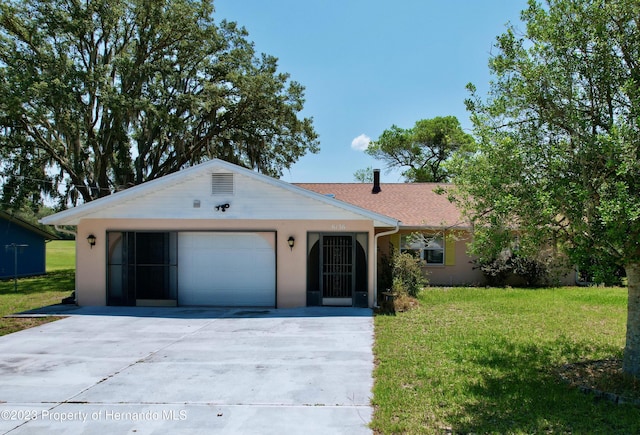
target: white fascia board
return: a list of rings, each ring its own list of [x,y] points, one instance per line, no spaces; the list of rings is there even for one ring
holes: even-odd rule
[[[270,182],[277,182],[273,184],[293,192],[327,204],[333,206],[346,210],[364,217],[373,220],[375,227],[395,227],[399,221],[388,216],[376,213],[336,199],[331,197],[296,186],[290,184],[285,182],[268,177]]]
[[[178,179],[186,178],[192,173],[199,172],[205,168],[201,166],[213,162],[213,160],[208,162],[181,170],[154,180],[151,180],[144,183],[107,196],[43,218],[39,222],[46,225],[77,225],[81,219],[85,216],[129,199],[138,198],[154,191]]]
[[[401,230],[422,231],[470,231],[472,230],[471,226],[467,225],[457,224],[451,225],[441,225],[437,226],[431,225],[422,225],[424,226],[416,225],[402,225],[401,223],[400,228]]]
[[[141,197],[157,191],[166,185],[170,186],[179,180],[184,180],[212,170],[218,168],[241,174],[248,177],[292,192],[351,212],[364,217],[373,221],[375,227],[394,227],[400,222],[393,218],[364,209],[335,199],[256,172],[219,159],[214,159],[144,183],[73,208],[43,218],[39,222],[46,225],[77,225],[82,218],[123,202]]]
[[[247,176],[272,185],[278,187],[283,188],[292,192],[298,194],[323,202],[329,205],[335,206],[373,220],[376,227],[380,226],[385,227],[395,227],[399,221],[388,216],[373,212],[319,193],[296,186],[284,181],[261,174],[246,168],[242,167],[220,160],[220,164],[228,170],[237,172]]]

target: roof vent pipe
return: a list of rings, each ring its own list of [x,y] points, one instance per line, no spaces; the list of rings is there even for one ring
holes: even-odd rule
[[[380,192],[381,191],[380,184],[380,169],[374,169],[373,172],[373,183],[372,194],[376,194]]]

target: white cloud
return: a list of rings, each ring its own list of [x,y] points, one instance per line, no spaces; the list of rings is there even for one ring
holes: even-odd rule
[[[364,151],[368,146],[371,140],[367,135],[363,134],[362,134],[352,140],[351,144],[351,148],[355,150],[362,151]]]

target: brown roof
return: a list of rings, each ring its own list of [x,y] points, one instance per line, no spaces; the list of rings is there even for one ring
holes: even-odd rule
[[[447,188],[448,184],[426,183],[380,183],[381,191],[376,194],[372,193],[373,184],[367,183],[294,183],[296,186],[326,195],[334,195],[337,199],[368,210],[400,220],[403,227],[468,227],[468,223],[463,219],[457,207],[448,200],[446,195],[439,195],[435,191],[438,187]]]

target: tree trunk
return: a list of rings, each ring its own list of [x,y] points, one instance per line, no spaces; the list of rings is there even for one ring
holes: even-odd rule
[[[628,283],[628,310],[626,342],[623,359],[623,372],[640,380],[640,262],[634,262],[626,265],[625,267]]]

